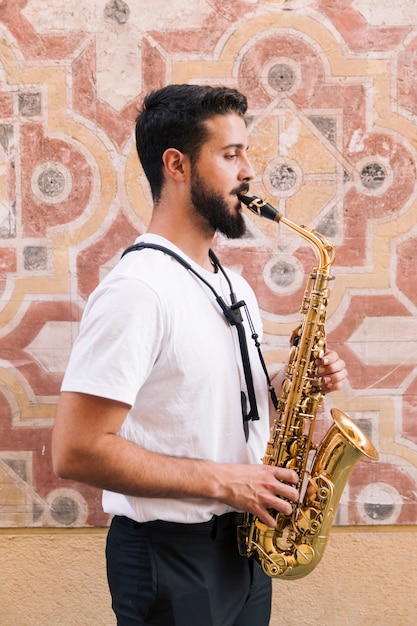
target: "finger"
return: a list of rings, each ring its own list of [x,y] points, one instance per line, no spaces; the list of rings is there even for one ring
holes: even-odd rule
[[[287,516],[291,515],[293,511],[293,507],[289,501],[280,497],[276,497],[271,499],[271,503],[268,509],[263,509],[258,513],[258,517],[265,523],[269,526],[275,527],[276,521],[273,516],[273,511]],[[295,502],[298,498],[298,492],[297,496],[294,500]]]
[[[276,504],[274,505],[274,509],[278,512],[285,515],[291,515],[293,509],[292,505],[288,502],[277,497]]]
[[[338,358],[336,360],[326,364],[322,362],[319,366],[318,370],[321,375],[327,375],[343,371],[345,370],[345,363],[342,359]]]
[[[347,376],[347,371],[346,369],[342,369],[337,371],[330,374],[325,375],[323,378],[323,382],[328,383],[335,383],[343,381]]]
[[[342,380],[341,382],[337,382],[335,383],[331,382],[328,384],[322,386],[321,393],[325,394],[336,391],[342,390],[344,387]]]
[[[274,528],[276,525],[276,520],[273,516],[274,512],[288,516],[291,515],[293,509],[290,503],[278,498],[276,500],[269,509],[260,509],[254,512],[255,516],[259,517],[260,520],[269,526]]]
[[[273,467],[274,475],[277,480],[287,483],[296,484],[300,481],[297,473],[294,470],[285,468],[277,467]]]
[[[287,500],[294,502],[298,500],[299,494],[297,490],[293,487],[287,484],[280,481],[277,481],[276,491],[276,495]]]
[[[307,498],[311,501],[315,500],[318,489],[316,482],[312,482],[312,480],[309,480],[308,485],[306,491]]]
[[[264,510],[257,512],[255,515],[264,523],[268,526],[274,528],[276,527],[276,520],[268,510]]]
[[[321,364],[325,366],[334,363],[339,358],[337,353],[333,350],[329,349],[327,349],[322,359],[321,360]]]
[[[343,382],[347,377],[347,372],[346,368],[341,370],[333,373],[329,375],[324,376],[322,379],[322,390],[337,390],[343,388]]]

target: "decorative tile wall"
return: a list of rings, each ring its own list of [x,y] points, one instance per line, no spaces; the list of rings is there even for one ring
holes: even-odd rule
[[[145,92],[172,82],[224,84],[239,88],[249,96],[251,158],[258,174],[251,191],[269,200],[285,217],[318,230],[335,245],[334,278],[328,313],[328,341],[346,361],[351,376],[343,392],[327,396],[317,429],[318,436],[328,428],[333,405],[348,413],[371,437],[380,452],[380,462],[360,461],[353,470],[336,517],[338,525],[417,524],[417,356],[417,238],[416,165],[417,129],[417,14],[410,0],[399,0],[395,7],[372,0],[195,0],[156,0],[150,5],[142,0],[3,0],[0,4],[0,521],[1,527],[105,525],[109,520],[101,511],[99,491],[55,478],[50,465],[50,435],[62,376],[87,296],[136,236],[146,228],[151,208],[150,195],[136,158],[132,131],[137,108]],[[248,235],[241,241],[217,240],[217,250],[223,261],[243,273],[257,292],[265,324],[265,352],[268,363],[284,361],[290,333],[300,319],[299,312],[307,276],[315,261],[312,249],[288,228],[247,214]]]

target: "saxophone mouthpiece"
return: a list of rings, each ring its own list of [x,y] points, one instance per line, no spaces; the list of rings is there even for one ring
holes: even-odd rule
[[[239,194],[237,196],[241,202],[247,206],[252,212],[264,218],[274,221],[278,222],[281,220],[282,216],[273,206],[260,198],[256,196],[250,196]]]

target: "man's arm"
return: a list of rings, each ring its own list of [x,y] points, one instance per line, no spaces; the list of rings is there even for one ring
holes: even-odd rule
[[[122,438],[117,434],[129,410],[129,405],[87,394],[63,392],[59,401],[52,439],[52,454],[54,470],[61,478],[73,479],[100,488],[133,496],[182,498],[205,497],[222,501],[235,509],[252,513],[269,525],[274,526],[276,522],[267,509],[274,509],[285,514],[291,514],[291,505],[286,500],[298,500],[297,490],[288,483],[297,483],[297,476],[294,471],[265,465],[220,464],[205,460],[180,458],[150,452]]]

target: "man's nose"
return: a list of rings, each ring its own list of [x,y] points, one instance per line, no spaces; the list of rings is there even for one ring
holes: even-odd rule
[[[246,181],[250,182],[249,181],[254,179],[255,177],[255,172],[249,159],[245,156],[240,172],[240,179]]]

